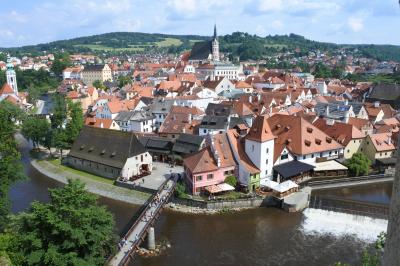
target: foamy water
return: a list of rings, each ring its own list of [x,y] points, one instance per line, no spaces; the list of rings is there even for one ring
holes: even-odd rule
[[[302,229],[305,234],[329,234],[340,237],[351,235],[363,241],[371,243],[377,240],[377,236],[383,231],[387,230],[388,221],[383,219],[376,219],[368,217],[330,211],[308,208],[303,212],[304,218],[302,225]]]

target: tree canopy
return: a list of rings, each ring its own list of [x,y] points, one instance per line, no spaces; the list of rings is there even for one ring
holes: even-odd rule
[[[46,145],[46,138],[48,135],[49,130],[50,132],[50,123],[45,119],[33,116],[28,118],[23,122],[22,129],[22,133],[25,137],[33,142],[33,147],[37,147],[40,145]]]
[[[16,265],[103,265],[107,257],[113,253],[117,238],[113,231],[114,225],[113,216],[103,207],[96,204],[97,197],[85,191],[85,185],[78,180],[69,180],[68,184],[61,188],[49,189],[50,195],[50,203],[33,202],[28,212],[19,214],[13,218],[4,234],[0,236],[0,250],[5,250],[12,261]]]
[[[356,176],[367,175],[369,172],[369,167],[371,166],[371,162],[365,154],[361,153],[354,153],[352,157],[346,162],[346,165],[351,175]]]
[[[17,144],[14,137],[16,130],[15,122],[20,120],[22,117],[21,110],[6,101],[2,101],[0,104],[0,229],[7,224],[8,219],[8,215],[10,211],[9,190],[14,183],[24,178],[20,161],[20,154],[17,148]]]

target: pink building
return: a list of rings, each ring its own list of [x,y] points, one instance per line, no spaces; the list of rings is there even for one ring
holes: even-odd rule
[[[183,161],[186,177],[186,182],[190,191],[195,195],[200,194],[207,187],[220,184],[224,182],[226,177],[232,175],[236,175],[236,167],[237,165],[235,161],[225,133],[213,136],[208,146],[184,159]]]

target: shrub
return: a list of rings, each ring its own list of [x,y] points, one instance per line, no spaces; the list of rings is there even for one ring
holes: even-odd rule
[[[236,187],[237,183],[237,180],[235,176],[230,176],[226,177],[226,178],[224,182],[234,187]]]

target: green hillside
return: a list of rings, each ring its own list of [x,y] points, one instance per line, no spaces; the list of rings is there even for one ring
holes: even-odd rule
[[[116,32],[58,41],[42,44],[13,48],[4,48],[0,50],[12,53],[14,55],[23,55],[27,54],[36,55],[40,54],[44,51],[49,52],[58,52],[62,50],[72,53],[94,53],[100,55],[116,55],[130,53],[160,52],[165,53],[178,53],[190,49],[195,42],[210,39],[210,36],[153,34],[133,32]],[[335,53],[344,52],[359,56],[364,56],[382,61],[394,60],[400,62],[400,46],[388,45],[353,45],[325,43],[309,40],[299,35],[294,34],[286,35],[279,35],[262,37],[241,32],[236,32],[219,37],[220,43],[221,51],[228,54],[233,58],[240,56],[240,59],[245,60],[252,59],[256,60],[264,58],[268,56],[283,52],[292,52],[298,55],[305,55],[309,52],[318,50],[322,52]]]

